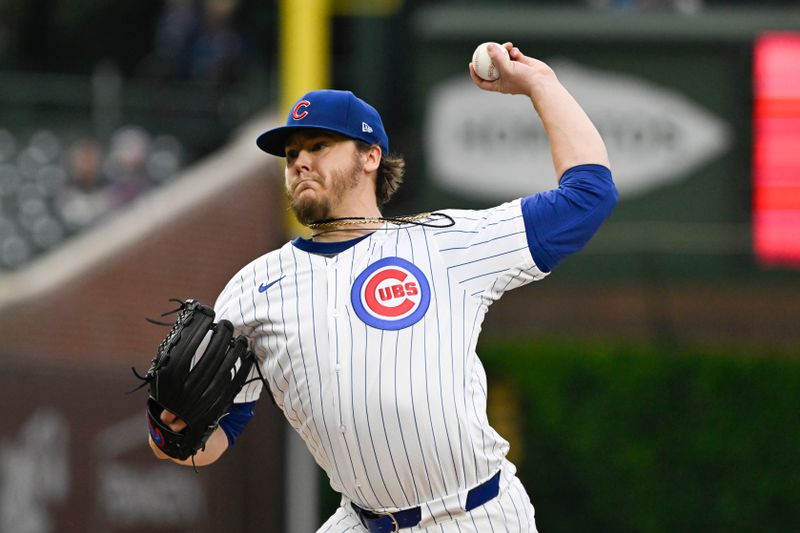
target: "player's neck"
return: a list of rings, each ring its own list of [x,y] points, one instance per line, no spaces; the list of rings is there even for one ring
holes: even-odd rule
[[[382,215],[379,208],[373,191],[365,191],[363,187],[350,191],[341,201],[324,221],[309,225],[313,232],[312,239],[316,242],[335,242],[344,241],[359,237],[383,227],[384,223],[381,219]]]
[[[309,225],[313,232],[312,239],[316,242],[337,242],[353,239],[374,231],[382,227],[384,223],[381,219],[382,215],[376,206],[374,209],[338,209],[326,219]]]

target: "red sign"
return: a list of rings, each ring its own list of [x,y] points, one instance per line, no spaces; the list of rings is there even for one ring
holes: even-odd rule
[[[800,34],[772,33],[761,37],[755,42],[754,59],[754,104],[753,233],[755,252],[762,264],[800,267]]]

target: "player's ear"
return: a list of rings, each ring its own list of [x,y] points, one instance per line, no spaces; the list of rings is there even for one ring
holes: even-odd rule
[[[375,171],[379,168],[382,157],[382,151],[380,147],[376,145],[372,145],[369,149],[365,154],[365,162],[364,169],[366,172],[370,172]]]

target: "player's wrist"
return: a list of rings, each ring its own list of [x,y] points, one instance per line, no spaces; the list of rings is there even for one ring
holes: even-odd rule
[[[555,89],[560,89],[561,85],[554,71],[549,66],[543,65],[538,67],[532,71],[527,80],[527,85],[528,89],[525,93],[532,99],[542,98]]]
[[[155,456],[159,459],[170,459],[170,457],[160,450],[151,437],[148,437],[148,443]]]

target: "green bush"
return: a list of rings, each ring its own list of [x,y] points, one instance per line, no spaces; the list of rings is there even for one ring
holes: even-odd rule
[[[617,347],[549,342],[532,344],[483,344],[479,352],[492,382],[501,380],[516,388],[522,400],[522,444],[522,458],[519,474],[533,499],[540,531],[547,533],[588,531],[629,532],[800,531],[800,360],[650,347]]]

